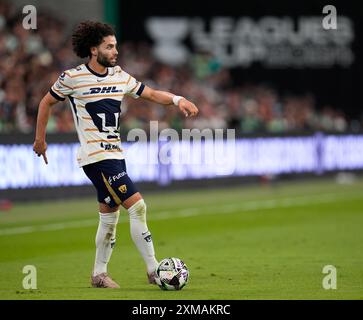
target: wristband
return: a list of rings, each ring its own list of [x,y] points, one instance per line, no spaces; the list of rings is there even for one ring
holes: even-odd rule
[[[180,100],[185,98],[181,96],[178,96],[174,95],[172,99],[173,102],[175,106],[178,106]]]

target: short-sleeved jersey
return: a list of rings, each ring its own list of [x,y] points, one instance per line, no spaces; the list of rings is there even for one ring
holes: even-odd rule
[[[129,95],[137,99],[141,94],[145,86],[123,70],[118,66],[107,68],[107,72],[103,75],[95,72],[86,64],[83,64],[75,68],[65,71],[60,76],[50,89],[50,93],[55,99],[63,101],[67,96],[69,99],[77,132],[80,143],[77,160],[81,167],[88,164],[93,163],[107,159],[125,159],[122,151],[119,130],[119,118],[121,110],[121,103],[124,95]]]

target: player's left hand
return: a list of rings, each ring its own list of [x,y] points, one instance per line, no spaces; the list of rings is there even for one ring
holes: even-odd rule
[[[36,139],[33,145],[33,150],[37,155],[38,157],[43,156],[43,158],[46,164],[48,164],[47,155],[46,157],[47,143],[43,140],[41,141],[37,140]]]
[[[186,116],[184,117],[192,116],[196,116],[199,111],[195,104],[184,98],[180,100],[178,106],[181,111]]]

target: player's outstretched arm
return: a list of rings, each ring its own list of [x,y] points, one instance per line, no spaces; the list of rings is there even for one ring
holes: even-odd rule
[[[42,155],[44,160],[47,165],[48,161],[46,155],[47,144],[45,140],[46,134],[46,128],[49,118],[51,110],[51,106],[59,102],[48,92],[41,101],[39,105],[38,112],[36,129],[35,140],[33,147],[34,152],[38,155],[38,157]]]
[[[163,91],[155,90],[149,87],[145,86],[145,87],[141,95],[142,98],[158,103],[164,105],[169,105],[174,104],[178,106],[180,110],[186,117],[190,116],[194,116],[198,114],[198,109],[195,104],[183,97],[177,96],[171,93]]]

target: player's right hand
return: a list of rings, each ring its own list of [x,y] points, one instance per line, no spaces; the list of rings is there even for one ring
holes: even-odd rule
[[[182,98],[179,102],[178,107],[179,105],[179,109],[184,113],[185,117],[191,116],[195,116],[197,115],[199,111],[195,104],[188,100],[184,98]]]
[[[36,139],[33,145],[33,151],[39,156],[37,157],[43,156],[43,158],[46,164],[48,164],[47,155],[46,157],[47,143],[44,141],[38,141]]]

